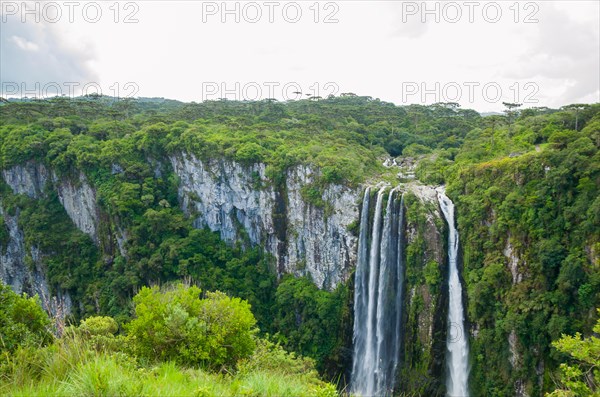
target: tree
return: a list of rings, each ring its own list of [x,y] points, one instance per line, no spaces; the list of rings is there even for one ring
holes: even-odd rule
[[[318,289],[308,277],[298,278],[288,276],[284,278],[278,288],[276,295],[276,303],[277,311],[274,323],[274,330],[278,339],[283,342],[283,346],[288,349],[316,359],[318,369],[325,370],[333,356],[339,355],[343,342],[340,338],[343,331],[344,304],[347,291],[344,287],[339,287],[332,293]]]
[[[600,390],[599,383],[600,379],[600,338],[592,335],[588,338],[582,338],[580,333],[576,333],[574,337],[565,335],[557,341],[553,342],[552,346],[562,353],[569,355],[574,362],[572,365],[563,362],[560,366],[559,388],[545,396],[550,397],[576,397],[600,396]],[[600,318],[592,330],[596,334],[600,334]],[[600,308],[598,312],[600,315]]]
[[[571,111],[571,110],[575,112],[575,130],[578,131],[579,112],[588,108],[589,108],[589,105],[583,104],[573,104],[565,106],[561,108],[565,110]]]
[[[263,160],[265,155],[265,150],[258,144],[254,142],[246,142],[239,147],[236,152],[235,156],[236,160],[241,162],[250,164],[259,162]]]
[[[509,124],[509,134],[512,134],[512,129],[513,123],[517,116],[518,116],[519,112],[518,110],[512,110],[518,108],[522,106],[522,104],[516,103],[511,103],[503,102],[503,104],[506,108],[505,112],[507,116]]]
[[[498,115],[491,115],[489,116],[488,116],[483,119],[484,123],[487,127],[491,128],[491,150],[493,153],[494,149],[494,137],[496,126],[501,125],[504,121],[504,116]]]

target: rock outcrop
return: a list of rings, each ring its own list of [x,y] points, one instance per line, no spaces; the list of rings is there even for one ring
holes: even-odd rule
[[[38,295],[44,308],[53,315],[64,316],[70,312],[72,303],[69,294],[51,295],[43,262],[43,255],[36,246],[27,247],[25,243],[25,236],[19,225],[19,209],[12,215],[7,212],[0,201],[0,219],[4,219],[4,225],[0,224],[8,232],[8,237],[4,242],[0,241],[0,279],[18,293],[26,292],[30,295]]]
[[[17,165],[2,171],[3,179],[15,194],[25,194],[31,198],[39,198],[44,194],[49,183],[53,184],[59,199],[65,210],[75,225],[83,232],[89,235],[97,245],[99,241],[98,234],[98,211],[95,192],[82,172],[74,181],[66,178],[59,178],[55,172],[50,172],[42,163],[29,162],[24,165]]]
[[[320,288],[330,288],[347,279],[356,257],[356,237],[349,232],[348,226],[357,219],[360,190],[332,184],[323,190],[321,197],[327,208],[317,207],[303,198],[302,189],[314,182],[316,170],[306,166],[295,167],[286,172],[284,186],[274,187],[266,177],[264,163],[245,166],[229,160],[214,160],[206,163],[191,155],[171,156],[171,161],[174,171],[180,180],[179,193],[181,207],[186,214],[193,216],[195,227],[207,227],[220,233],[222,239],[229,242],[246,239],[251,244],[261,244],[275,258],[279,273],[309,274]]]
[[[220,233],[222,239],[228,242],[242,241],[252,245],[262,245],[275,259],[278,274],[291,273],[298,275],[309,275],[320,288],[332,288],[341,282],[346,281],[356,260],[356,237],[347,229],[358,217],[357,203],[361,190],[341,185],[330,185],[322,189],[319,206],[304,199],[303,188],[315,182],[318,170],[305,166],[294,167],[286,173],[283,184],[275,187],[266,177],[264,164],[246,165],[223,159],[204,162],[191,155],[182,154],[170,158],[171,165],[180,182],[178,191],[182,210],[193,219],[194,227],[207,227]],[[75,178],[61,178],[41,164],[30,162],[1,171],[4,179],[14,194],[25,194],[34,199],[42,197],[49,188],[55,191],[67,214],[78,229],[88,234],[98,246],[102,239],[99,235],[100,210],[97,203],[95,190],[82,172]],[[118,224],[109,230],[122,230],[115,238],[118,243],[119,254],[125,255],[125,231]]]

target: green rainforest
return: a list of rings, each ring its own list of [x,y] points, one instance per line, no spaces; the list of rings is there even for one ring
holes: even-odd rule
[[[363,244],[374,246],[377,218],[397,220],[398,249],[392,251],[402,266],[395,340],[399,341],[387,396],[443,396],[447,392],[449,321],[449,229],[433,192],[442,185],[454,205],[458,245],[458,269],[464,307],[463,338],[468,344],[468,386],[471,396],[600,396],[600,104],[566,106],[560,109],[529,108],[507,103],[503,114],[482,115],[452,103],[401,106],[349,93],[335,97],[290,101],[213,101],[186,103],[158,98],[120,99],[95,95],[73,98],[1,100],[0,112],[0,394],[14,396],[320,396],[359,395],[353,385],[358,339],[359,267]]]

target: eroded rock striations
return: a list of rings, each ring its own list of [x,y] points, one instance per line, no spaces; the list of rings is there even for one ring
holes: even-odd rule
[[[264,163],[247,166],[228,160],[215,160],[204,162],[190,155],[172,156],[171,161],[175,174],[180,178],[179,195],[183,211],[194,218],[194,226],[207,227],[220,233],[222,239],[229,242],[246,239],[251,244],[260,244],[275,258],[279,273],[309,274],[320,288],[330,288],[347,279],[350,271],[356,260],[356,237],[350,233],[347,227],[357,219],[360,190],[340,185],[330,185],[322,190],[323,208],[305,201],[301,189],[313,182],[317,171],[308,166],[297,166],[287,171],[283,186],[274,186],[267,180]]]
[[[314,182],[318,171],[306,166],[294,167],[286,173],[283,184],[275,186],[266,177],[264,164],[244,165],[224,159],[204,162],[191,155],[181,155],[170,157],[170,162],[180,182],[178,193],[182,210],[188,215],[193,217],[195,227],[206,227],[218,232],[226,242],[243,241],[251,245],[262,245],[275,258],[278,274],[291,273],[298,275],[309,275],[320,288],[332,288],[347,279],[356,259],[356,238],[347,228],[358,217],[357,200],[361,190],[341,185],[330,185],[322,189],[322,206],[312,204],[303,198],[302,188]],[[91,237],[96,245],[100,245],[103,237],[99,236],[101,213],[94,188],[82,172],[73,178],[61,178],[42,164],[30,162],[1,171],[3,178],[14,194],[24,194],[34,199],[41,198],[50,188],[55,191],[67,214],[77,228]],[[105,230],[121,231],[109,239],[116,240],[119,255],[126,256],[125,245],[126,231],[119,224]],[[9,278],[2,278],[10,283]]]
[[[52,296],[49,287],[43,262],[43,255],[36,246],[26,247],[23,231],[19,228],[19,208],[12,214],[5,210],[2,201],[0,201],[0,219],[4,219],[4,225],[0,225],[6,229],[8,238],[0,242],[0,279],[12,287],[15,292],[19,293],[26,292],[31,295],[38,294],[44,308],[53,315],[64,316],[71,311],[72,302],[68,293],[62,293]]]

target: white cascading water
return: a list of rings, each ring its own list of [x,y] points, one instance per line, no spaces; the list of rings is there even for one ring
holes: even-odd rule
[[[469,397],[468,384],[469,368],[468,357],[469,353],[468,348],[467,334],[464,330],[464,309],[462,299],[462,288],[458,272],[457,259],[459,244],[459,237],[454,218],[454,204],[445,194],[445,190],[441,187],[437,189],[439,203],[449,228],[448,246],[449,268],[449,301],[447,347],[447,376],[446,381],[447,395],[453,397]]]
[[[364,388],[365,371],[363,363],[359,358],[364,357],[366,348],[366,311],[368,304],[368,288],[367,284],[368,276],[367,260],[368,250],[368,227],[370,196],[370,188],[367,188],[364,194],[361,213],[359,239],[358,243],[357,264],[355,275],[354,316],[353,345],[354,345],[353,356],[352,380],[354,388],[359,389]]]
[[[383,200],[386,188],[381,188],[377,195],[372,226],[369,230],[370,189],[366,189],[362,204],[357,265],[355,276],[355,290],[354,347],[352,377],[352,393],[363,396],[386,396],[392,393],[399,361],[402,294],[404,265],[403,260],[403,199],[398,203],[396,190],[392,190],[389,194],[385,212],[383,216]]]

